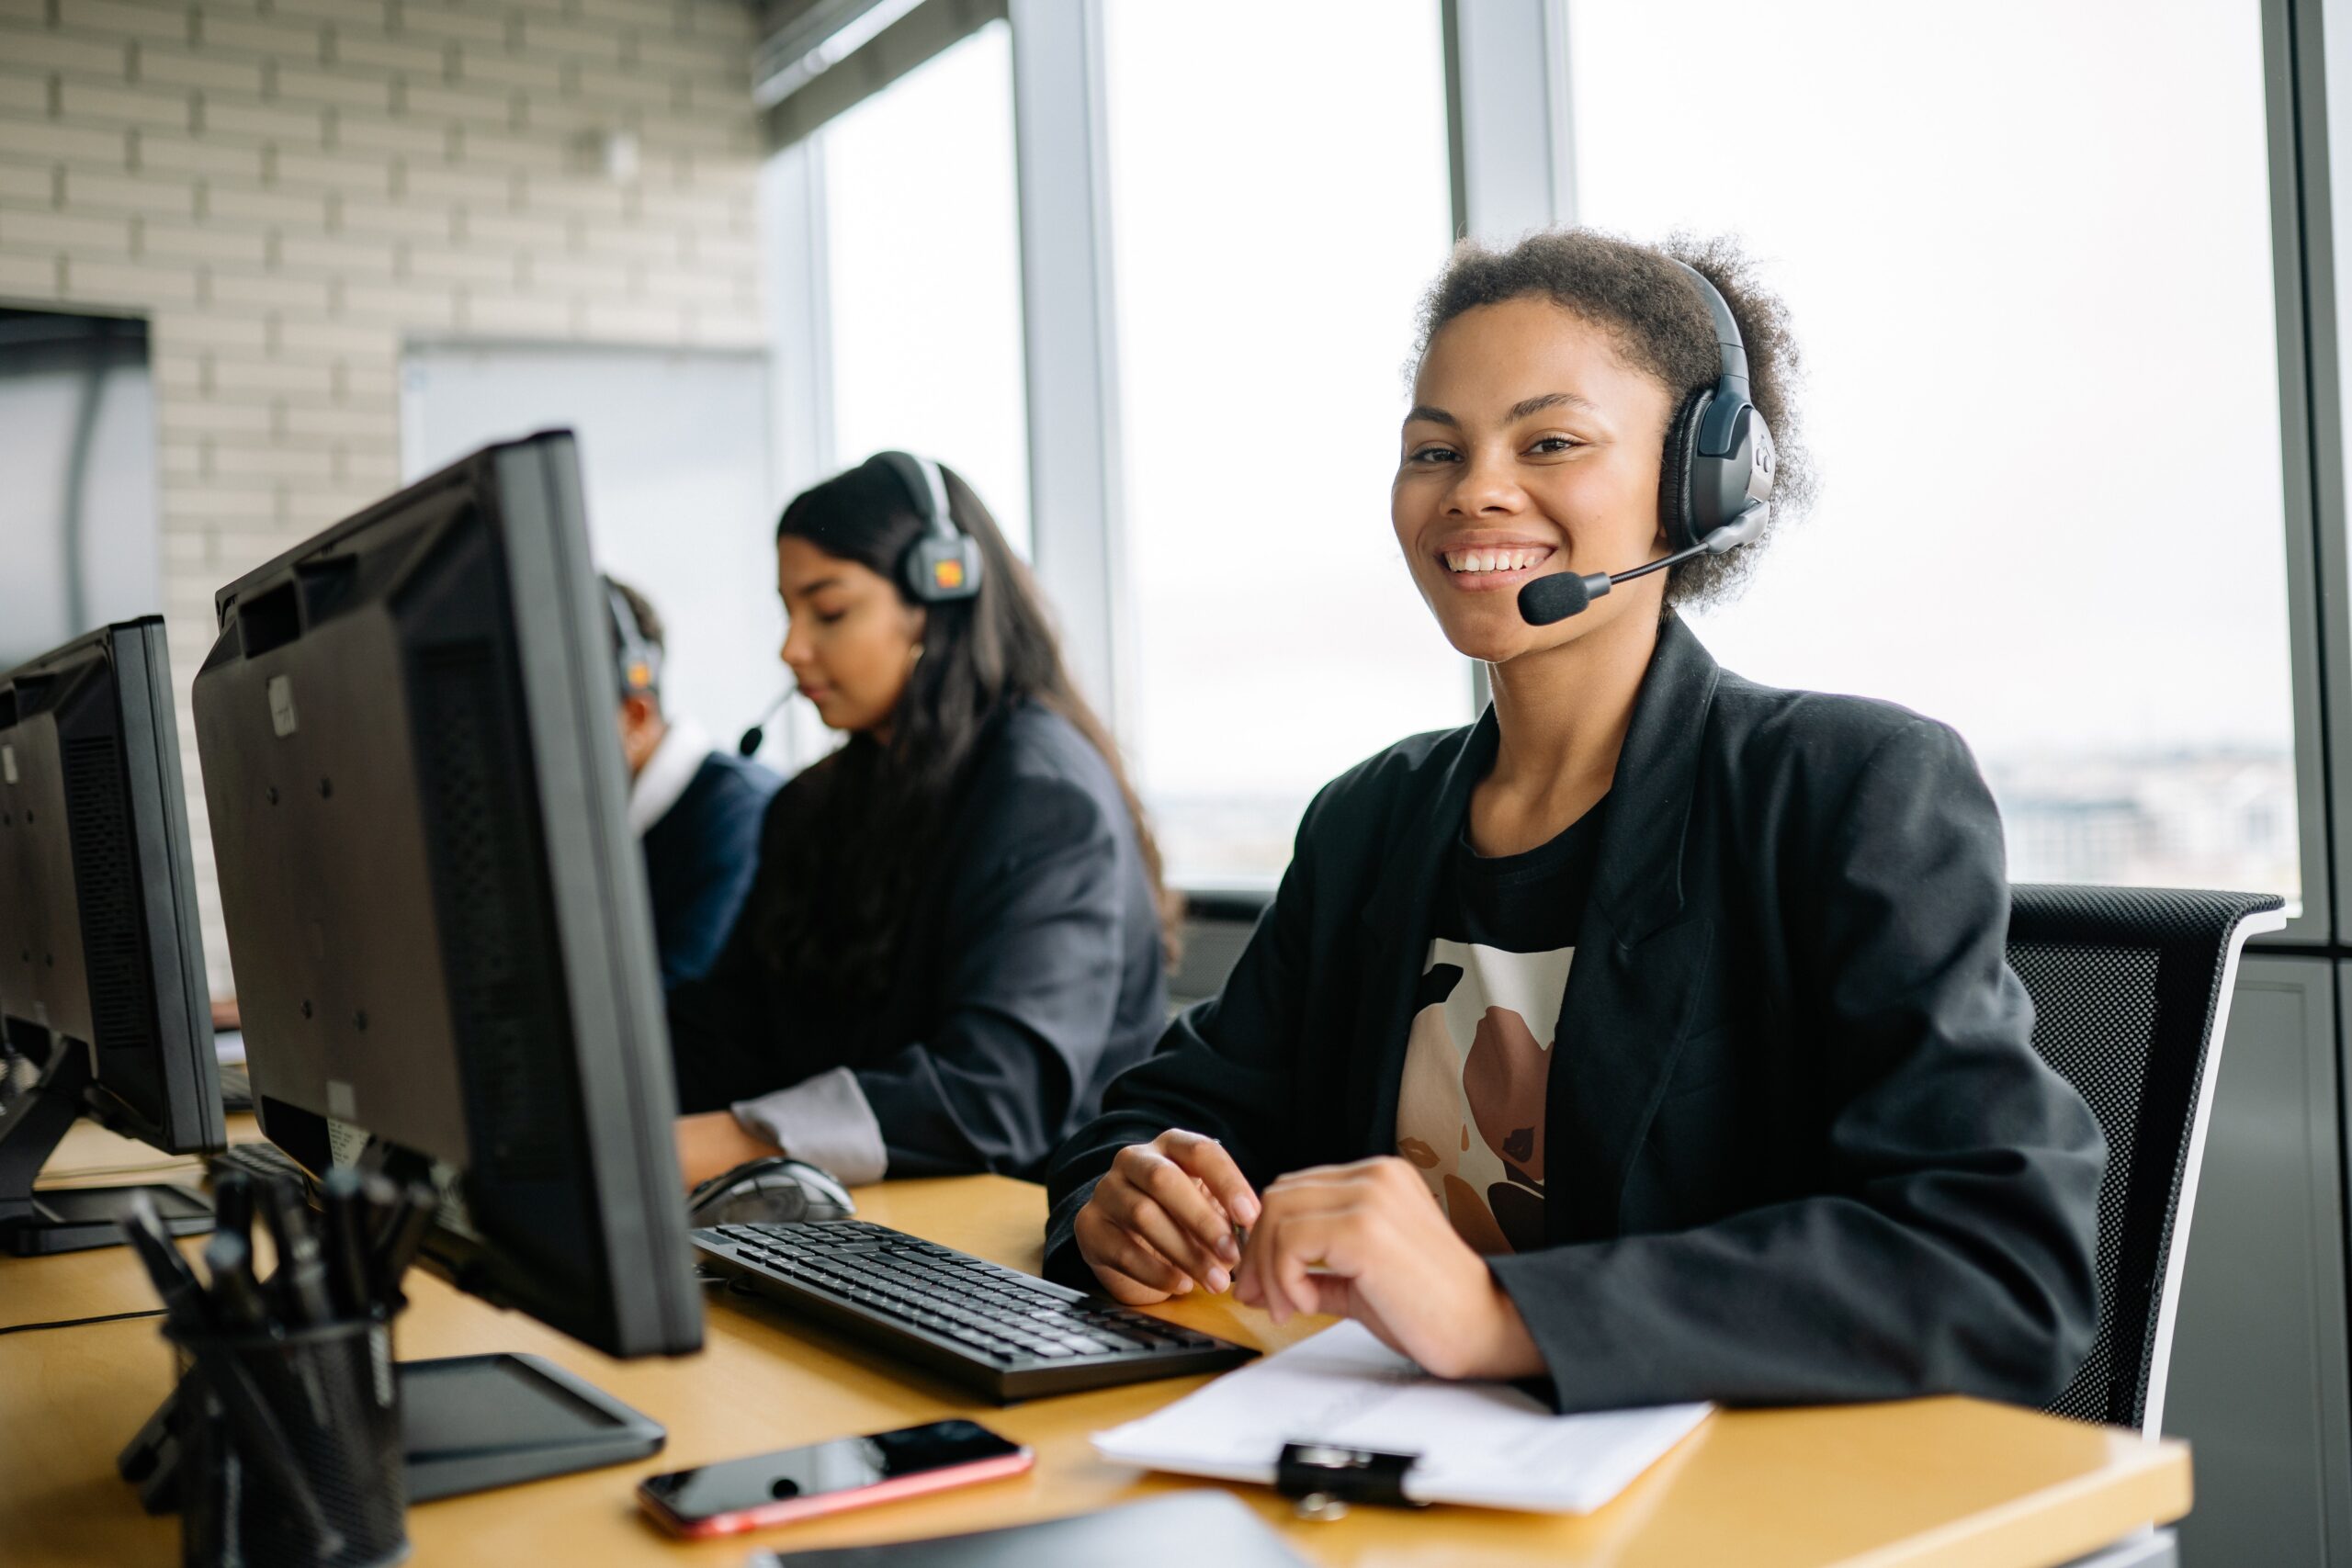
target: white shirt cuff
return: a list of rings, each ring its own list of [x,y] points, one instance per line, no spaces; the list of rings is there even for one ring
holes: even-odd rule
[[[780,1146],[788,1156],[823,1168],[846,1185],[855,1186],[881,1180],[888,1168],[887,1148],[879,1123],[854,1074],[846,1067],[836,1067],[796,1085],[731,1105],[732,1112],[746,1133]]]

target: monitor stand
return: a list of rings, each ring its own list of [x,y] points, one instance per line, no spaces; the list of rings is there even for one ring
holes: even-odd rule
[[[666,1438],[664,1427],[542,1357],[503,1353],[398,1362],[408,1502],[414,1504],[643,1459],[661,1450]],[[178,1508],[178,1391],[163,1404],[117,1460],[119,1474],[140,1487],[141,1504],[151,1515]]]
[[[0,1115],[0,1252],[20,1257],[62,1253],[121,1244],[120,1220],[130,1213],[139,1194],[146,1194],[171,1235],[201,1235],[213,1228],[212,1210],[198,1196],[175,1185],[141,1185],[35,1191],[34,1184],[44,1165],[84,1109],[84,1095],[92,1080],[87,1048],[72,1041],[53,1041],[50,1060],[34,1083]]]

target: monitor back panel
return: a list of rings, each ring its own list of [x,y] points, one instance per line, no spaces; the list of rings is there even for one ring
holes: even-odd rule
[[[118,1129],[175,1152],[220,1147],[223,1138],[189,844],[162,624],[153,618],[102,629],[0,677],[0,1015],[10,1021],[10,1038],[92,1052],[91,1109]]]
[[[459,1168],[472,1156],[447,988],[441,984],[442,906],[435,900],[416,739],[448,716],[417,713],[399,620],[402,604],[451,569],[441,558],[482,547],[463,491],[447,491],[340,548],[282,575],[244,604],[196,682],[195,712],[224,914],[256,1103],[267,1126],[271,1101],[353,1124]],[[496,585],[495,562],[471,564]]]

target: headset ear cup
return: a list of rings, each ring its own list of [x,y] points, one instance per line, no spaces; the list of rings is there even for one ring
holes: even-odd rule
[[[901,576],[906,592],[916,602],[928,604],[967,600],[978,596],[982,578],[983,558],[977,540],[962,534],[951,540],[926,535],[911,543],[901,558]]]
[[[1663,466],[1659,493],[1660,520],[1669,552],[1691,548],[1699,543],[1693,510],[1692,479],[1702,417],[1714,399],[1713,389],[1701,389],[1690,393],[1679,406],[1666,433],[1662,457]]]

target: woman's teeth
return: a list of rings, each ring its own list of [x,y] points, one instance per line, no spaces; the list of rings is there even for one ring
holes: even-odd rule
[[[1443,553],[1442,558],[1450,570],[1458,573],[1511,571],[1536,564],[1553,553],[1549,547],[1453,551]]]

